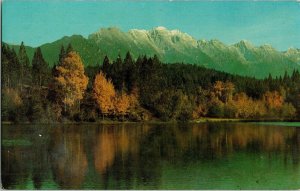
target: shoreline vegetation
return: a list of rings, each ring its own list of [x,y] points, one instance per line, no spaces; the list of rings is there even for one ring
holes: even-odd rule
[[[27,55],[24,43],[22,43],[17,54],[15,50],[2,43],[2,83],[1,102],[2,124],[10,122],[17,123],[84,123],[88,122],[103,123],[124,123],[137,122],[158,123],[189,122],[200,123],[204,122],[275,121],[300,121],[300,73],[296,69],[291,73],[286,72],[284,76],[269,76],[263,79],[231,74],[191,64],[179,63],[162,63],[155,54],[151,57],[141,56],[134,60],[129,51],[123,59],[120,55],[113,62],[106,56],[101,64],[94,66],[85,66],[81,56],[73,49],[70,43],[66,49],[62,46],[56,62],[51,69],[43,56],[41,48],[37,48],[31,63]]]
[[[26,122],[21,122],[17,124],[21,124],[29,125],[34,124],[46,124],[50,125],[55,124],[66,124],[64,125],[71,124],[99,124],[103,125],[110,124],[133,124],[137,123],[154,124],[159,124],[188,123],[194,123],[192,124],[199,123],[210,123],[237,122],[267,122],[265,123],[272,122],[300,122],[300,120],[296,119],[295,120],[277,119],[246,119],[226,118],[198,118],[200,119],[196,119],[188,121],[164,121],[160,120],[140,121],[123,121],[106,119],[98,121],[92,122],[87,122],[83,121],[79,122],[73,121],[56,122],[42,123],[33,123],[28,121]],[[2,121],[1,124],[4,125],[12,125],[16,123],[12,121],[11,121]]]

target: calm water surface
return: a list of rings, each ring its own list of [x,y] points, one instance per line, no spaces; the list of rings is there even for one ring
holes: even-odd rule
[[[55,126],[41,125],[2,125],[2,157],[1,161],[2,167],[1,175],[3,187],[9,189],[300,189],[300,129],[299,124],[288,123],[284,124],[221,123],[193,124],[161,125],[138,124],[116,125],[59,125]]]

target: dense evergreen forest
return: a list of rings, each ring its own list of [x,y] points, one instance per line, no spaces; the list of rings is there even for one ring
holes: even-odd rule
[[[73,50],[71,44],[67,47],[61,47],[58,62],[51,68],[44,58],[40,48],[36,49],[31,63],[28,57],[23,42],[17,52],[6,44],[2,44],[2,74],[1,109],[2,121],[25,122],[52,122],[85,121],[91,122],[104,120],[135,121],[160,120],[166,121],[173,120],[183,121],[197,119],[204,117],[254,119],[274,119],[295,120],[300,119],[300,73],[296,70],[290,75],[272,77],[271,73],[267,79],[258,79],[230,74],[190,64],[180,63],[171,64],[163,63],[156,57],[139,56],[137,60],[133,60],[129,52],[124,59],[119,56],[116,60],[110,61],[106,56],[102,65],[91,67],[84,67],[80,55]]]

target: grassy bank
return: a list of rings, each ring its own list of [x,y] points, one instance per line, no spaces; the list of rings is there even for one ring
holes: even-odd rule
[[[268,118],[252,119],[234,118],[199,118],[201,119],[194,120],[192,121],[196,123],[211,122],[299,122],[300,120],[298,119],[291,119],[273,118]]]

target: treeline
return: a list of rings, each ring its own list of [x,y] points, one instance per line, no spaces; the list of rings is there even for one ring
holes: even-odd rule
[[[129,51],[123,60],[120,56],[112,62],[106,56],[102,65],[85,67],[79,55],[75,52],[70,44],[66,49],[62,46],[58,59],[53,68],[49,67],[43,57],[41,49],[37,48],[30,64],[23,42],[17,53],[6,44],[2,44],[2,121],[22,121],[39,122],[68,121],[95,121],[105,119],[138,121],[156,119],[165,120],[178,120],[182,121],[206,117],[256,119],[300,119],[300,76],[299,71],[295,71],[290,75],[286,74],[282,77],[274,78],[270,75],[267,79],[258,79],[234,75],[190,64],[177,63],[173,64],[161,63],[157,56],[150,57],[140,56],[137,60],[133,60]]]

